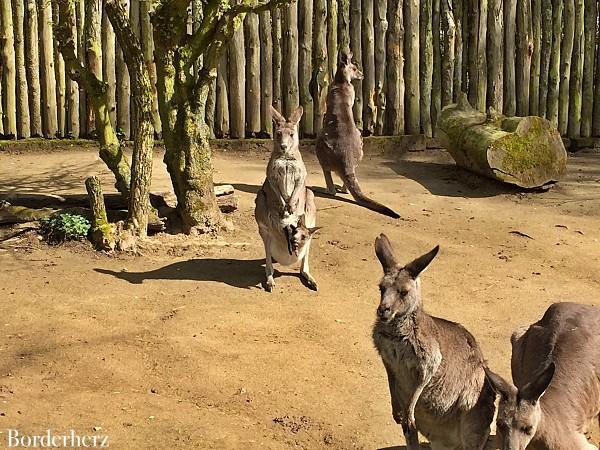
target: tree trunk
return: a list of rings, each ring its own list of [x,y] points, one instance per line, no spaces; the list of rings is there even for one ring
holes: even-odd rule
[[[297,3],[293,3],[283,8],[283,28],[284,32],[283,41],[283,66],[285,69],[282,76],[282,85],[284,89],[283,104],[284,116],[289,117],[299,104],[298,65],[298,36],[297,32],[298,28],[298,14]]]
[[[136,37],[140,39],[141,35],[140,16],[140,0],[129,0],[129,17],[130,25]],[[136,104],[132,96],[130,99],[130,123],[131,139],[136,140],[136,135],[138,119],[138,112],[136,108]],[[131,80],[131,71],[130,74],[130,89],[133,94],[133,84],[134,80]]]
[[[246,98],[246,131],[245,133],[247,137],[257,137],[260,130],[260,110],[261,106],[260,85],[260,48],[259,31],[258,14],[251,13],[246,15],[244,23],[245,48],[246,64],[246,84],[245,88]]]
[[[362,93],[364,102],[363,107],[363,136],[370,136],[375,130],[375,122],[377,119],[377,109],[375,106],[375,41],[373,23],[373,0],[362,0],[362,53],[363,72],[364,76]]]
[[[230,133],[229,120],[228,78],[228,57],[226,49],[222,56],[218,68],[217,75],[215,125],[215,137],[222,138],[228,137]],[[269,124],[271,124],[270,114],[269,116]]]
[[[299,10],[299,28],[300,32],[299,41],[299,78],[300,102],[304,109],[300,127],[303,136],[313,137],[314,124],[314,109],[313,100],[310,91],[310,83],[312,75],[312,51],[313,29],[313,0],[299,0],[298,4]],[[270,124],[271,122],[270,113],[266,106],[263,110]],[[265,80],[265,83],[270,83],[270,80]]]
[[[585,100],[582,105],[581,124],[581,131],[580,133],[582,137],[587,137],[591,136],[592,128],[593,100],[594,95],[594,52],[596,44],[596,23],[598,10],[596,0],[585,0],[584,43],[584,60],[583,83],[583,91],[582,96]]]
[[[600,136],[600,45],[598,45],[596,51],[596,57],[595,86],[593,100],[592,132],[592,136]]]
[[[462,70],[461,76],[462,80],[461,87],[462,85],[461,92],[468,93],[469,87],[469,78],[468,74],[470,61],[470,27],[471,23],[470,2],[469,0],[460,0],[462,3],[463,16],[462,14],[462,38],[463,42],[462,57]]]
[[[432,13],[432,0],[422,0],[420,9],[419,24],[420,53],[419,58],[420,68],[419,72],[420,76],[419,84],[420,90],[420,103],[419,107],[420,115],[420,123],[423,133],[428,137],[433,136],[432,123],[432,115],[437,119],[440,110],[432,107],[432,88],[434,64],[433,50]],[[440,33],[439,26],[436,30],[436,35]],[[435,69],[440,71],[440,64]],[[439,0],[436,0],[436,4],[439,4]],[[448,0],[440,0],[444,2]]]
[[[487,69],[488,75],[487,98],[486,107],[492,107],[498,111],[502,111],[503,103],[503,48],[502,43],[503,13],[502,0],[490,0],[489,4],[488,19],[488,35],[489,37],[487,51]]]
[[[52,32],[52,12],[50,3],[46,0],[38,0],[38,12],[40,47],[41,51],[40,60],[40,70],[42,87],[43,123],[43,133],[46,138],[54,138],[58,131],[57,116],[56,93],[56,80],[54,66],[54,62]]]
[[[104,11],[102,15],[102,30],[101,34],[102,38],[102,77],[107,85],[107,98],[111,123],[115,127],[117,126],[116,109],[116,85],[115,60],[115,35],[111,24],[107,16],[106,11]]]
[[[124,139],[129,140],[131,136],[130,102],[131,96],[130,80],[128,71],[120,44],[117,42],[116,55],[116,62],[115,66],[116,72],[116,82],[117,88],[116,92],[117,100],[117,129],[122,135]],[[121,4],[127,12],[129,9],[129,0],[121,0]]]
[[[56,137],[60,138],[66,136],[66,82],[64,61],[58,49],[58,43],[53,39],[53,45],[54,65],[56,84],[57,125],[58,129]],[[57,23],[59,21],[58,14],[58,5],[52,3],[53,23]]]
[[[451,0],[441,0],[441,18],[443,38],[442,57],[441,95],[441,103],[442,107],[452,103],[453,99],[454,70],[455,46],[455,32],[456,28],[454,18]]]
[[[433,55],[432,62],[432,74],[431,81],[432,85],[431,96],[431,108],[429,112],[432,119],[432,131],[434,135],[437,133],[436,127],[438,118],[442,108],[442,37],[441,0],[433,0],[432,5],[432,29],[438,31],[432,34]]]
[[[568,117],[569,97],[571,62],[573,50],[574,38],[575,12],[575,0],[564,0],[564,6],[563,39],[561,46],[560,81],[559,94],[558,123],[558,129],[563,136],[567,133]]]
[[[575,0],[575,16],[574,41],[569,92],[568,131],[568,136],[571,138],[579,137],[581,130],[582,98],[582,86],[584,63],[584,0]]]
[[[92,211],[92,225],[90,230],[92,243],[100,250],[112,251],[116,246],[116,239],[113,226],[108,221],[100,179],[96,176],[86,178],[85,184],[89,197],[90,203],[90,207]]]
[[[486,109],[487,76],[486,46],[487,38],[487,0],[480,0],[478,17],[479,21],[479,26],[477,44],[477,56],[476,60],[477,74],[476,78],[477,82],[476,95],[477,100],[476,104],[476,108],[483,111]]]
[[[566,169],[567,155],[560,135],[547,120],[537,117],[520,117],[506,118],[496,114],[489,118],[485,114],[472,108],[463,94],[457,104],[450,105],[443,110],[438,125],[440,131],[440,140],[459,166],[488,177],[526,188],[539,187],[559,179]]]
[[[32,137],[38,137],[43,135],[41,108],[41,91],[39,73],[39,49],[38,26],[38,17],[36,0],[27,0],[25,13],[26,17],[25,21],[27,32],[25,33],[26,53],[25,52],[26,60],[25,64],[27,79],[27,86],[29,94],[29,103],[31,134]]]
[[[479,14],[479,0],[467,0],[469,7],[469,31],[468,40],[469,38],[468,53],[468,98],[470,103],[477,108],[478,78],[478,61],[477,61],[479,45]]]
[[[405,26],[405,76],[406,110],[406,132],[411,135],[415,135],[420,134],[420,123],[419,74],[420,70],[419,57],[419,0],[408,0],[405,4],[404,20]]]
[[[282,97],[281,75],[282,73],[282,35],[281,12],[278,8],[272,12],[272,31],[273,53],[273,105],[278,111],[282,111],[283,104]]]
[[[533,52],[531,60],[530,85],[529,91],[530,95],[529,100],[529,115],[539,115],[540,80],[541,72],[541,50],[542,34],[541,30],[542,12],[542,0],[531,0],[532,34]]]
[[[318,134],[322,128],[324,115],[326,110],[326,98],[329,82],[327,63],[326,36],[326,29],[327,5],[326,0],[314,0],[314,24],[313,47],[313,76],[311,82],[311,86],[312,96],[314,100],[314,114],[313,133]]]
[[[229,86],[230,108],[230,134],[232,138],[239,139],[245,137],[245,65],[244,42],[244,32],[243,27],[239,27],[235,33],[229,47]]]
[[[273,132],[272,125],[272,121],[270,109],[273,103],[273,49],[271,19],[271,13],[267,11],[259,13],[259,30],[261,47],[260,60],[261,107],[260,111],[261,125],[261,134],[268,138],[272,137]],[[306,90],[308,87],[308,81],[302,81],[301,84]],[[311,49],[311,39],[302,48],[304,49],[306,45]],[[310,130],[312,131],[312,118],[311,116]],[[301,64],[304,70],[306,61]],[[305,122],[304,129],[308,129]],[[304,120],[308,111],[305,111]],[[312,12],[309,17],[312,19]],[[311,0],[305,0],[306,3]],[[312,20],[309,20],[311,23],[312,28]]]
[[[548,80],[547,111],[547,118],[554,127],[558,127],[559,96],[560,74],[561,44],[563,12],[563,0],[552,0],[552,44]]]
[[[351,50],[350,43],[350,0],[338,0],[338,43],[339,51],[347,54]]]
[[[16,76],[16,92],[17,106],[16,110],[17,118],[17,138],[29,138],[31,131],[29,109],[29,98],[27,85],[25,57],[24,26],[25,14],[24,0],[13,0],[14,37]]]
[[[66,79],[67,97],[67,132],[66,136],[70,138],[79,138],[80,132],[80,108],[79,104],[80,98],[78,84],[67,75]],[[76,18],[76,5],[73,3],[69,5],[71,17]],[[74,21],[71,28],[71,35],[75,37],[77,36],[77,23]],[[77,43],[75,41],[75,48],[78,49]]]
[[[386,134],[391,135],[399,135],[404,133],[404,111],[403,48],[403,9],[402,0],[388,0],[388,16],[389,26],[387,36],[387,55],[388,63],[386,66],[387,72],[386,89],[387,93],[386,106]]]
[[[362,70],[364,70],[362,55],[362,23],[361,0],[350,0],[350,48],[353,53],[353,62]],[[363,97],[362,80],[354,80],[353,85],[355,89],[355,99],[353,109],[354,120],[358,129],[362,131],[363,127]],[[315,6],[319,0],[315,0]],[[315,53],[319,48],[315,48]],[[317,132],[315,127],[315,133]]]
[[[533,48],[531,18],[531,13],[530,0],[517,0],[517,53],[516,78],[517,106],[516,113],[520,116],[528,115],[529,111],[529,92],[532,54]]]
[[[101,0],[90,0],[85,3],[84,35],[85,43],[85,52],[87,67],[94,75],[98,80],[102,80],[102,59],[101,36]],[[93,134],[95,129],[94,100],[89,97],[94,94],[88,91],[87,94],[87,129],[89,134]],[[108,113],[110,114],[110,106],[107,106]]]
[[[145,64],[150,77],[153,99],[152,114],[155,133],[160,136],[161,132],[161,126],[160,117],[158,111],[158,103],[156,95],[156,69],[154,61],[154,46],[152,29],[152,25],[150,20],[151,4],[151,0],[140,0],[140,26],[142,50],[144,55]]]
[[[4,134],[14,139],[17,139],[17,117],[16,76],[14,40],[13,20],[10,0],[1,0],[0,5],[0,73],[2,77],[2,84],[3,96],[2,94],[4,117]]]
[[[138,112],[136,128],[136,139],[134,143],[132,160],[131,183],[128,214],[128,227],[136,236],[143,237],[147,235],[148,221],[150,206],[150,187],[152,175],[152,160],[154,144],[153,107],[153,89],[141,45],[129,24],[125,10],[119,5],[118,0],[106,0],[106,12],[118,38],[123,45],[124,57],[126,61],[133,84],[133,97]]]
[[[546,117],[547,109],[548,82],[549,80],[550,61],[552,42],[552,0],[541,0],[542,6],[541,18],[542,22],[540,60],[539,102],[538,112],[541,117]]]
[[[512,116],[516,114],[516,70],[515,66],[516,44],[516,18],[517,0],[505,0],[504,7],[504,38],[505,42],[504,53],[504,76],[503,85],[504,113],[508,116]]]
[[[74,19],[70,0],[58,0],[60,22],[54,26],[55,37],[59,45],[59,49],[63,56],[69,76],[79,84],[89,95],[90,101],[95,113],[95,124],[100,144],[100,157],[114,174],[116,179],[116,187],[125,197],[129,197],[130,179],[130,168],[127,159],[122,150],[114,129],[111,124],[106,92],[108,87],[89,69],[82,66],[75,53],[76,44],[76,38],[73,32]],[[98,41],[95,48],[98,48]]]
[[[337,36],[338,30],[338,0],[327,0],[327,42],[328,64],[328,71],[329,79],[333,80],[337,68],[338,58],[338,40]],[[369,2],[373,0],[365,0]],[[364,2],[363,7],[364,9]]]
[[[462,88],[462,77],[463,55],[463,0],[453,0],[453,6],[455,25],[455,37],[456,35],[455,44],[455,58],[454,73],[453,96],[453,100],[455,102]]]
[[[376,0],[374,9],[375,25],[375,89],[376,109],[377,113],[374,131],[376,135],[382,135],[383,131],[386,105],[385,91],[386,55],[386,34],[388,26],[387,17],[387,0]]]
[[[87,65],[86,59],[85,28],[85,2],[75,2],[75,8],[76,20],[75,24],[76,28],[76,39],[74,43],[76,47],[76,55],[81,66],[86,67]],[[80,131],[80,137],[89,137],[90,130],[88,129],[87,104],[87,94],[85,90],[82,86],[79,86],[79,115],[80,123],[79,127]]]

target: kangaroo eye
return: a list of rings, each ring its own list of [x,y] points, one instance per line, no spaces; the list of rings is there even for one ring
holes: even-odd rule
[[[530,426],[524,426],[526,427],[522,427],[520,431],[523,433],[527,435],[531,435],[532,433],[532,427]]]
[[[400,295],[403,297],[407,296],[408,295],[408,291],[405,289],[404,289],[400,291]]]

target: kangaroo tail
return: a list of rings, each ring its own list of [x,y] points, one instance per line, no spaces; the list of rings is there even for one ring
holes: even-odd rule
[[[361,190],[356,178],[355,174],[346,174],[341,177],[347,187],[355,200],[358,204],[371,210],[393,218],[400,218],[400,215],[391,209],[380,203],[367,197]]]

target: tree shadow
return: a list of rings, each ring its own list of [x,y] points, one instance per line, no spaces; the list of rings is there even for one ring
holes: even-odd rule
[[[403,159],[383,163],[402,176],[413,180],[420,184],[433,195],[451,197],[480,198],[496,196],[502,194],[515,194],[526,190],[477,175],[450,163],[437,163],[425,161],[419,161]]]
[[[205,258],[176,262],[160,268],[144,272],[116,271],[100,268],[94,268],[95,272],[115,277],[133,284],[141,284],[146,280],[186,280],[224,283],[235,288],[248,289],[264,287],[265,277],[265,259],[246,260],[232,259],[221,259]],[[286,273],[275,270],[274,279],[284,275],[297,277],[304,281],[298,273]]]

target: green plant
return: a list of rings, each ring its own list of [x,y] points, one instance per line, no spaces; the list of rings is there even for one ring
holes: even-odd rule
[[[40,233],[44,236],[49,243],[58,243],[70,240],[80,240],[86,238],[91,225],[87,218],[79,214],[63,212],[58,212],[46,218],[41,219]]]

